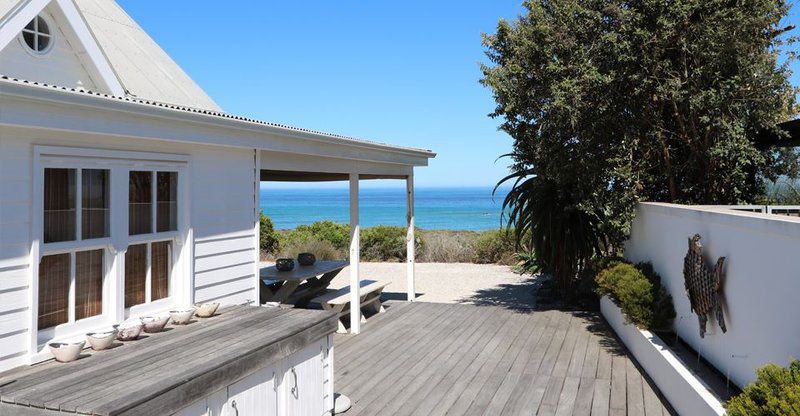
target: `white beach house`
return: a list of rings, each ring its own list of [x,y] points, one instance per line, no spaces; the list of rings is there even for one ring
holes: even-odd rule
[[[258,300],[259,270],[258,232],[259,182],[263,179],[290,180],[350,180],[353,199],[353,233],[358,236],[358,180],[386,178],[406,180],[413,207],[413,170],[435,156],[430,151],[383,144],[228,115],[112,0],[0,0],[0,371],[49,359],[47,342],[80,338],[87,332],[137,316],[207,301],[236,305]],[[413,209],[409,209],[409,234],[413,236]],[[354,283],[359,279],[357,266],[351,268]],[[409,263],[409,277],[413,279],[413,254]]]

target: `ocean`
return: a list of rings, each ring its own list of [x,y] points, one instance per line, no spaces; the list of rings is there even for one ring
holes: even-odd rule
[[[500,227],[502,201],[506,194],[505,190],[499,190],[493,197],[491,187],[449,188],[433,188],[417,187],[415,191],[416,226],[423,229],[436,230],[471,230],[476,231],[496,229]],[[340,223],[349,223],[349,195],[347,189],[281,188],[271,188],[267,185],[262,185],[260,205],[265,214],[273,220],[276,229],[291,229],[301,224],[308,224],[322,220],[330,220]],[[404,188],[361,188],[360,193],[360,219],[363,227],[379,225],[405,225],[406,197]]]

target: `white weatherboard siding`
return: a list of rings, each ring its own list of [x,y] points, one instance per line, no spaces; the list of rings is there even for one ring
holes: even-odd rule
[[[791,358],[800,358],[800,327],[794,323],[800,314],[800,303],[797,298],[800,288],[800,218],[677,205],[649,203],[643,203],[638,206],[630,237],[625,249],[625,256],[632,261],[650,261],[662,278],[662,282],[673,298],[677,315],[675,326],[678,334],[722,373],[730,375],[731,381],[741,387],[755,380],[757,368],[769,363],[787,365]],[[698,319],[690,310],[689,300],[684,287],[683,260],[688,248],[688,238],[696,233],[701,234],[707,264],[711,267],[721,255],[726,257],[724,292],[724,305],[727,333],[722,333],[715,320],[709,319],[705,338],[700,338]]]
[[[110,137],[98,137],[4,127],[0,131],[0,370],[28,363],[30,309],[28,288],[32,278],[30,252],[32,242],[31,225],[34,145],[60,146],[106,150],[157,152],[188,155],[190,160],[189,179],[189,200],[178,203],[190,204],[191,217],[190,224],[194,238],[194,297],[196,301],[218,300],[224,303],[240,303],[257,299],[253,281],[256,266],[254,225],[256,208],[254,191],[254,150],[149,141],[126,140]]]

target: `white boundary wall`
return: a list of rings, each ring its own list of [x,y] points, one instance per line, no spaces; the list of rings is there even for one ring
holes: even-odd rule
[[[800,325],[796,324],[800,311],[800,218],[708,208],[654,203],[641,203],[637,208],[630,239],[626,244],[625,255],[631,262],[650,261],[661,276],[663,284],[672,295],[677,315],[675,324],[678,334],[724,374],[729,374],[733,382],[741,387],[755,380],[755,369],[769,363],[787,365],[791,358],[800,358]],[[688,238],[699,232],[709,268],[721,256],[727,257],[725,270],[726,278],[724,283],[725,315],[728,332],[723,334],[714,321],[710,320],[705,338],[700,338],[698,319],[691,311],[689,301],[684,289],[683,260],[688,248]]]

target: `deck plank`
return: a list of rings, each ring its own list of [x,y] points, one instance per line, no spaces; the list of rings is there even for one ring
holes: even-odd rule
[[[628,414],[632,414],[645,415],[644,396],[642,384],[643,381],[641,377],[638,377],[638,370],[631,360],[626,360],[626,368],[627,408]]]
[[[361,400],[353,410],[353,415],[392,414],[392,410],[379,411],[386,406],[394,406],[395,401],[386,401],[387,396],[399,399],[402,395],[410,396],[410,389],[409,384],[416,380],[424,380],[421,375],[426,369],[431,367],[435,368],[437,357],[449,350],[463,340],[468,339],[481,327],[484,318],[474,311],[468,311],[467,313],[450,315],[448,319],[431,328],[434,335],[429,337],[428,343],[415,344],[414,348],[405,350],[404,359],[397,360],[384,369],[377,379],[392,379],[392,374],[403,374],[391,383],[358,385],[354,386],[353,394],[358,396],[368,391],[373,391],[377,393],[368,400]],[[415,354],[416,348],[427,353],[419,356]],[[477,318],[472,320],[473,314]]]
[[[389,402],[381,409],[374,407],[365,414],[369,415],[376,414],[383,414],[402,415],[409,414],[415,409],[407,404],[415,401],[415,397],[422,396],[422,392],[432,385],[436,385],[444,376],[441,370],[442,366],[455,357],[461,357],[468,350],[470,345],[485,334],[486,327],[482,323],[478,326],[472,325],[465,328],[461,336],[451,344],[449,349],[445,349],[435,354],[432,361],[427,361],[417,369],[413,368],[402,381],[399,385],[402,391],[397,395],[396,399]],[[478,313],[474,323],[482,322],[489,314]]]
[[[352,416],[391,415],[459,416],[464,415],[575,415],[583,416],[634,415],[641,409],[642,414],[668,414],[660,396],[648,383],[620,346],[608,327],[597,315],[558,311],[516,311],[497,306],[430,304],[415,302],[393,312],[390,307],[383,316],[369,319],[360,335],[347,337],[343,356],[336,354],[336,391],[346,395],[353,401]]]
[[[446,408],[456,400],[462,389],[460,383],[466,384],[470,380],[470,376],[473,372],[469,371],[469,367],[480,361],[480,357],[488,354],[488,345],[495,335],[502,327],[504,323],[503,318],[500,314],[491,314],[489,320],[486,321],[487,330],[472,344],[466,353],[452,364],[447,373],[432,389],[421,395],[419,404],[414,410],[413,415],[428,416],[434,413],[434,407],[442,404]]]

